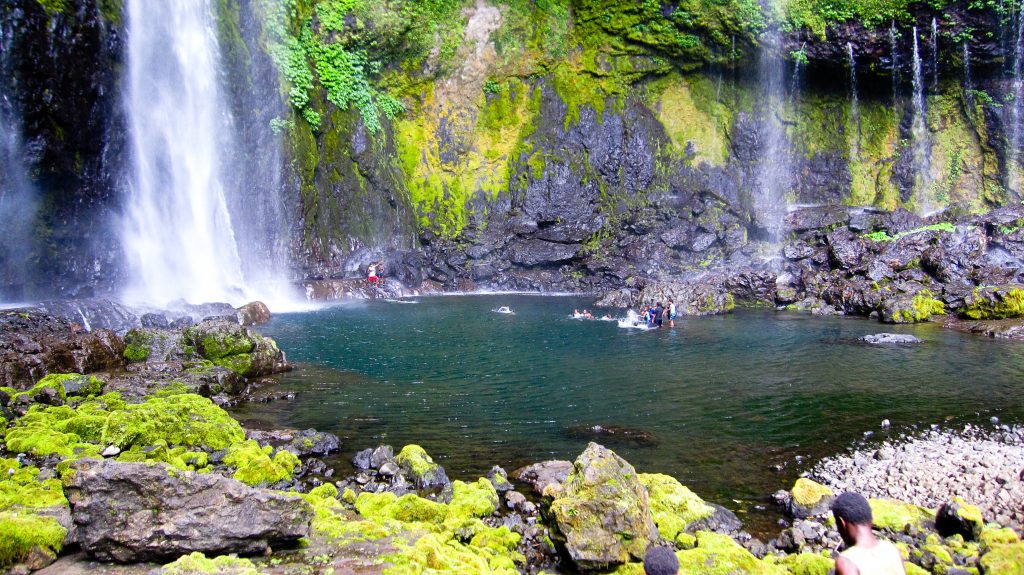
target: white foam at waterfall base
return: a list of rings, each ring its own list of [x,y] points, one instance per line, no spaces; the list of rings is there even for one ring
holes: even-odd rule
[[[223,174],[227,152],[235,147],[234,128],[219,82],[220,61],[212,9],[209,0],[131,0],[128,5],[129,67],[126,105],[129,117],[132,168],[120,233],[130,279],[121,296],[127,302],[163,305],[182,299],[191,303],[225,301],[236,306],[258,298],[277,310],[293,308],[299,298],[282,278],[284,274],[266,270],[257,278],[246,278],[229,210]]]

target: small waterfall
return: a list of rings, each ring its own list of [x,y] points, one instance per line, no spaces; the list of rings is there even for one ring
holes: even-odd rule
[[[1020,176],[1020,152],[1022,131],[1021,126],[1022,116],[1024,116],[1024,79],[1021,74],[1024,69],[1024,19],[1015,11],[1016,21],[1012,78],[1012,104],[1010,108],[1010,143],[1008,152],[1007,163],[1008,180],[1007,185],[1011,192],[1019,194]]]
[[[860,133],[860,119],[858,89],[857,75],[855,53],[852,43],[847,42],[847,49],[848,63],[850,70],[850,110],[851,124],[855,132],[851,139],[850,148],[850,158],[854,159],[859,157]]]
[[[220,56],[216,38],[216,25],[211,0],[130,0],[128,4],[128,58],[127,99],[133,165],[121,235],[130,275],[124,298],[132,302],[162,305],[181,299],[192,302],[226,301],[236,305],[252,299],[274,300],[276,293],[254,290],[252,278],[246,277],[229,206],[229,195],[239,196],[245,189],[228,189],[225,171],[232,150],[236,150],[235,130],[220,84]]]
[[[913,32],[913,95],[912,148],[915,177],[916,206],[919,213],[927,213],[934,210],[934,206],[931,200],[931,190],[930,159],[931,147],[930,136],[926,123],[926,112],[922,71],[922,64],[919,52],[918,32],[915,26]]]
[[[899,65],[898,38],[898,34],[894,22],[890,28],[889,32],[890,44],[890,53],[892,80],[892,93],[894,106],[899,100],[899,86],[900,82]]]
[[[753,217],[757,228],[769,243],[776,244],[781,238],[783,219],[786,212],[786,194],[789,190],[792,174],[785,131],[781,118],[786,104],[785,60],[781,54],[782,41],[779,31],[774,28],[764,34],[759,59],[759,76],[762,93],[762,107],[760,114],[763,132],[757,183],[752,200]]]
[[[964,83],[964,89],[965,97],[968,103],[973,103],[973,85],[971,72],[970,55],[968,40],[964,40],[962,49],[963,53]]]
[[[7,26],[0,26],[0,224],[3,230],[0,241],[0,300],[11,301],[29,296],[27,283],[29,268],[29,259],[34,251],[33,228],[38,206],[38,198],[28,174],[21,137],[20,115],[11,96],[12,92],[8,84],[13,74],[8,56],[12,53]]]
[[[933,17],[931,24],[931,52],[932,74],[932,88],[934,92],[938,90],[939,77],[938,46],[938,28],[937,19]]]

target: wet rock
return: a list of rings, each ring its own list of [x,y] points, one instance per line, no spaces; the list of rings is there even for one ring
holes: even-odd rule
[[[317,456],[325,456],[340,449],[340,441],[336,435],[318,431],[314,429],[308,429],[303,431],[289,430],[275,430],[271,431],[247,430],[245,435],[263,445],[269,445],[277,449],[284,449],[300,457]]]
[[[365,471],[371,468],[371,455],[373,451],[372,449],[366,449],[356,453],[352,460],[352,464],[356,471]]]
[[[92,556],[103,561],[134,562],[169,559],[195,551],[211,554],[240,553],[247,554],[262,553],[272,545],[291,544],[308,534],[312,513],[310,505],[298,497],[265,490],[255,489],[216,474],[201,474],[174,470],[163,464],[122,463],[111,460],[98,461],[85,459],[71,463],[71,472],[66,479],[66,490],[81,547]]]
[[[542,495],[549,486],[560,486],[573,468],[573,462],[561,460],[550,460],[519,468],[512,472],[512,478],[528,484],[536,494]]]
[[[806,478],[798,478],[791,489],[787,503],[787,509],[791,517],[802,518],[825,514],[830,511],[831,504],[835,497],[834,491],[825,486]]]
[[[565,541],[566,550],[577,566],[583,569],[605,568],[642,558],[649,544],[657,538],[657,529],[649,509],[647,489],[641,484],[633,467],[613,452],[595,443],[591,443],[573,464],[573,468],[566,480],[554,495],[550,510]]]
[[[204,358],[219,366],[228,368],[245,377],[258,377],[286,371],[290,368],[283,353],[272,339],[260,335],[232,321],[220,320],[208,320],[186,329],[183,336],[183,341],[194,348]]]
[[[33,309],[0,311],[0,385],[20,389],[27,389],[43,376],[53,373],[84,373],[124,369],[123,353],[125,344],[111,330],[99,329],[89,332],[67,320],[48,315]]]
[[[386,463],[394,461],[394,455],[392,447],[388,445],[382,445],[372,450],[370,455],[369,464],[370,468],[378,469]]]
[[[914,344],[921,343],[920,339],[914,336],[907,334],[880,333],[862,336],[859,340],[871,344]]]
[[[166,329],[171,328],[170,323],[165,315],[156,313],[144,313],[140,318],[140,324],[143,328]]]
[[[502,493],[508,492],[514,489],[513,485],[509,482],[507,474],[504,469],[499,466],[494,466],[487,474],[486,476],[491,483],[497,493],[501,494]]]
[[[263,302],[257,301],[253,301],[236,309],[238,322],[241,326],[262,325],[271,319],[271,313],[268,307]]]

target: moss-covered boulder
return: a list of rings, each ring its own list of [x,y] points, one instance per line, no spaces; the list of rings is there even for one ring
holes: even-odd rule
[[[835,561],[830,557],[824,554],[804,553],[796,553],[783,556],[777,563],[785,567],[794,575],[828,575],[834,571],[835,565]],[[775,557],[770,555],[764,559],[770,562],[768,557]]]
[[[1007,285],[983,287],[976,288],[972,293],[965,298],[965,304],[961,312],[962,316],[968,319],[981,320],[1015,318],[1024,317],[1024,285],[1018,284],[1007,284]]]
[[[1019,574],[1024,573],[1024,542],[995,547],[981,557],[980,564],[981,573],[985,575],[1000,575]]]
[[[987,548],[993,548],[1000,545],[1014,544],[1020,542],[1020,537],[1012,528],[1001,528],[987,527],[982,530],[980,537],[981,543]]]
[[[902,324],[928,321],[933,315],[942,315],[946,313],[945,305],[942,301],[935,299],[930,291],[924,290],[913,296],[904,295],[888,299],[882,304],[881,315],[882,321],[887,323]]]
[[[183,336],[185,344],[195,350],[198,355],[218,365],[232,370],[246,377],[257,377],[287,370],[289,368],[284,354],[273,339],[262,336],[234,322],[222,320],[208,320],[186,329]]]
[[[895,532],[901,532],[908,527],[921,527],[924,522],[934,520],[936,512],[919,506],[899,501],[887,499],[870,499],[869,503],[873,516],[873,523],[876,528],[889,530]]]
[[[785,567],[758,559],[728,536],[706,531],[700,531],[696,534],[697,544],[693,549],[678,551],[677,556],[680,562],[680,573],[699,573],[703,575],[787,575],[791,572]]]
[[[613,452],[595,443],[590,443],[586,449],[574,462],[574,467],[552,501],[550,508],[571,559],[582,569],[594,569],[618,565],[642,558],[649,544],[657,538],[658,532],[651,513],[647,491],[631,465]]]
[[[789,493],[789,498],[787,508],[792,517],[803,518],[829,513],[831,504],[835,497],[834,492],[828,487],[802,477],[797,479]]]
[[[270,446],[262,447],[255,441],[249,440],[229,447],[223,463],[236,467],[233,478],[249,485],[272,485],[279,482],[291,479],[293,472],[300,464],[298,457],[287,450],[278,450],[275,454]]]
[[[56,519],[25,512],[5,511],[0,513],[0,569],[9,567],[26,559],[36,549],[48,554],[59,553],[63,545],[67,531]]]
[[[417,488],[424,489],[442,488],[451,485],[443,467],[433,461],[423,448],[414,444],[405,446],[395,458],[395,462],[399,465],[401,469]]]
[[[956,496],[952,501],[945,503],[938,508],[935,520],[936,528],[939,534],[946,538],[958,534],[968,541],[978,540],[984,526],[984,521],[980,509],[975,506],[967,504],[964,500]]]
[[[673,541],[688,525],[711,516],[715,509],[686,487],[680,484],[675,478],[661,474],[638,474],[641,484],[648,490],[648,501],[653,519],[662,538]]]
[[[161,439],[170,445],[202,446],[214,449],[222,449],[244,440],[244,432],[238,422],[207,398],[192,394],[178,394],[161,397],[154,397],[141,404],[127,404],[124,409],[110,413],[104,424],[101,441],[108,445],[116,445],[123,449],[132,445],[152,445]]]

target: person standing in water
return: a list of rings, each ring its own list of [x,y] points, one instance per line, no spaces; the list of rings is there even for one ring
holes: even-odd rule
[[[836,575],[907,575],[899,550],[890,542],[876,537],[872,530],[872,512],[868,501],[858,493],[847,492],[839,495],[831,505],[837,529],[847,547],[836,559]]]
[[[367,279],[368,283],[375,285],[378,281],[379,278],[377,274],[377,266],[375,263],[371,263],[368,267],[367,271],[368,275]]]
[[[676,307],[673,300],[669,298],[668,302],[668,306],[666,311],[668,314],[669,323],[669,327],[674,327],[674,320],[676,316]]]
[[[658,328],[662,327],[663,323],[663,317],[665,313],[665,309],[659,301],[657,303],[653,311],[654,326]]]

